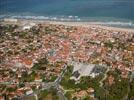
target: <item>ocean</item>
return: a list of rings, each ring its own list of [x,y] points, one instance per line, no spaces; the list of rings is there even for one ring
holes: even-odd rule
[[[0,0],[0,18],[10,17],[15,18],[35,19],[53,20],[64,21],[79,21],[100,22],[104,22],[108,25],[110,25],[128,27],[134,28],[134,0]]]

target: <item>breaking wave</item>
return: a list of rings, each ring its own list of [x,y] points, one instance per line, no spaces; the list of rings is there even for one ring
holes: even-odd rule
[[[15,16],[11,16],[7,15],[9,16],[3,15],[1,15],[0,18],[10,18],[23,19],[27,19],[40,20],[47,20],[60,21],[80,21],[81,19],[77,16],[70,16],[72,15],[68,16],[20,16],[22,15]]]
[[[101,24],[107,25],[111,25],[124,26],[134,26],[134,23],[130,22],[114,22],[110,21],[112,22],[106,22]]]
[[[108,19],[102,18],[104,19],[100,18],[94,18],[88,17],[90,18],[83,18],[85,17],[81,18],[77,16],[71,16],[73,15],[67,16],[26,16],[16,15],[18,16],[14,15],[15,16],[7,15],[0,15],[0,19],[7,18],[23,19],[28,19],[37,20],[41,20],[56,21],[60,21],[75,22],[97,22],[102,25],[113,26],[117,27],[121,27],[134,28],[134,21],[126,21],[122,20],[124,21],[121,20],[121,21],[117,19],[115,20],[112,19],[114,21],[108,21],[111,19]]]

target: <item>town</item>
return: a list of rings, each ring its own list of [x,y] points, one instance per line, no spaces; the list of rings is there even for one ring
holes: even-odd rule
[[[130,32],[114,30],[95,27],[71,26],[68,25],[52,24],[48,22],[39,23],[41,22],[36,23],[29,21],[22,21],[10,19],[6,19],[0,22],[0,100],[64,100],[115,100],[115,98],[118,100],[134,100],[134,32]]]

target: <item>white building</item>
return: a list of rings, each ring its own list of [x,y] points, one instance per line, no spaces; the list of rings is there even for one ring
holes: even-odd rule
[[[73,79],[77,81],[78,80],[83,76],[88,76],[95,77],[95,75],[92,75],[91,72],[95,66],[94,64],[87,64],[74,62],[72,64],[74,67],[73,72],[74,76],[73,76],[69,79]]]
[[[27,23],[29,24],[25,24],[22,29],[24,30],[28,30],[32,28],[32,27],[36,25],[35,23]]]
[[[33,93],[33,90],[30,90],[26,92],[26,95],[29,95]]]
[[[12,22],[17,23],[18,20],[13,18],[4,18],[4,21],[7,22]]]

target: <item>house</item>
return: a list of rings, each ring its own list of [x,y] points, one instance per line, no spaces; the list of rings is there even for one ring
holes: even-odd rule
[[[42,80],[39,75],[36,75],[35,78],[35,82],[42,82]]]
[[[110,86],[115,83],[114,78],[111,74],[108,78],[108,83]]]
[[[77,97],[78,100],[80,99],[80,100],[85,97],[89,95],[88,94],[85,90],[81,90],[81,91],[76,92],[71,96],[73,97]]]
[[[26,95],[29,95],[33,93],[33,90],[32,89],[28,91],[27,90]]]
[[[27,23],[29,24],[25,24],[22,29],[24,30],[28,30],[32,28],[32,27],[36,25],[35,23]]]
[[[22,77],[21,73],[18,73],[18,78],[21,78]]]
[[[94,96],[95,90],[91,87],[87,89],[87,93],[91,96],[90,97],[94,98]]]
[[[22,62],[23,65],[28,68],[32,68],[33,66],[33,61],[29,59],[23,59]]]

